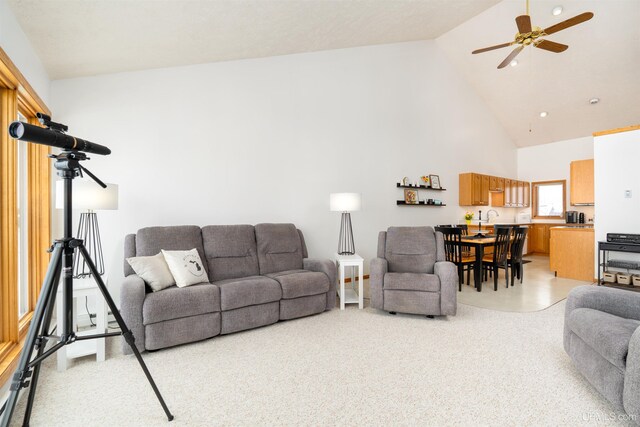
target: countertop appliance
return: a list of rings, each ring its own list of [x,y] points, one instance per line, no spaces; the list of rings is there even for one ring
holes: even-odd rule
[[[570,224],[577,223],[578,223],[578,212],[576,211],[567,211],[566,214],[566,223],[572,223]]]
[[[580,211],[578,218],[578,223],[583,224],[585,223],[585,214],[581,212]]]

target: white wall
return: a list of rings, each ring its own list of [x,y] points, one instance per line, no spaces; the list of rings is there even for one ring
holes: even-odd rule
[[[431,41],[424,41],[90,77],[52,82],[52,103],[57,119],[70,126],[70,133],[111,147],[113,154],[107,157],[94,155],[86,165],[103,179],[120,185],[120,210],[99,212],[110,286],[116,295],[121,279],[124,235],[146,226],[176,224],[222,224],[272,222],[293,222],[304,231],[311,257],[330,257],[337,248],[340,214],[328,211],[329,192],[362,192],[364,210],[352,214],[356,250],[368,260],[376,255],[377,233],[391,225],[416,225],[458,222],[466,209],[458,207],[458,173],[470,171],[507,176],[516,176],[516,149],[489,110]],[[447,207],[396,207],[403,192],[394,186],[404,175],[415,179],[427,173],[439,174],[446,192],[432,194],[447,203]]]
[[[561,141],[542,145],[521,148],[517,149],[518,167],[518,180],[530,181],[566,180],[566,210],[574,210],[585,213],[585,220],[594,218],[594,206],[570,206],[570,161],[594,158],[593,136]],[[545,220],[545,222],[557,222],[550,220]]]
[[[606,233],[631,233],[640,234],[640,204],[638,200],[640,196],[640,182],[638,178],[638,159],[640,159],[640,130],[637,130],[596,137],[594,138],[595,170],[595,196],[596,200],[595,209],[597,221],[595,229],[596,241],[606,240]],[[631,190],[631,198],[625,198],[625,190]]]
[[[18,23],[10,8],[5,0],[0,0],[0,46],[7,54],[36,92],[48,106],[50,83],[48,75],[46,71],[29,40]]]

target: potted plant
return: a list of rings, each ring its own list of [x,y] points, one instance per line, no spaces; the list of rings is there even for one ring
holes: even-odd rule
[[[473,219],[475,213],[467,211],[464,216],[464,218],[468,226],[472,225],[471,224],[471,220]]]

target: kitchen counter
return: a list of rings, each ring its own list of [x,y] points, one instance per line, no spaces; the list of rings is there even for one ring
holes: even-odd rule
[[[569,225],[555,226],[550,228],[550,230],[563,231],[581,231],[594,232],[594,228],[593,225],[587,225],[579,224],[577,225]]]
[[[589,282],[594,281],[594,271],[595,239],[593,227],[574,227],[561,226],[550,228],[550,269],[555,272],[556,276]]]

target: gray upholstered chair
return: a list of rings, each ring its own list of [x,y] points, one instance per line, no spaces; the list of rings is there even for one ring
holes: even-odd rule
[[[377,258],[372,260],[370,266],[370,289],[371,307],[387,311],[393,314],[399,312],[431,316],[436,315],[455,315],[457,308],[457,294],[458,276],[455,264],[445,261],[444,241],[441,233],[435,233],[432,227],[390,227],[387,231],[379,232]]]
[[[576,367],[597,390],[619,410],[623,410],[640,424],[640,294],[624,290],[586,285],[578,287],[572,290],[567,298],[564,329],[564,347]]]

